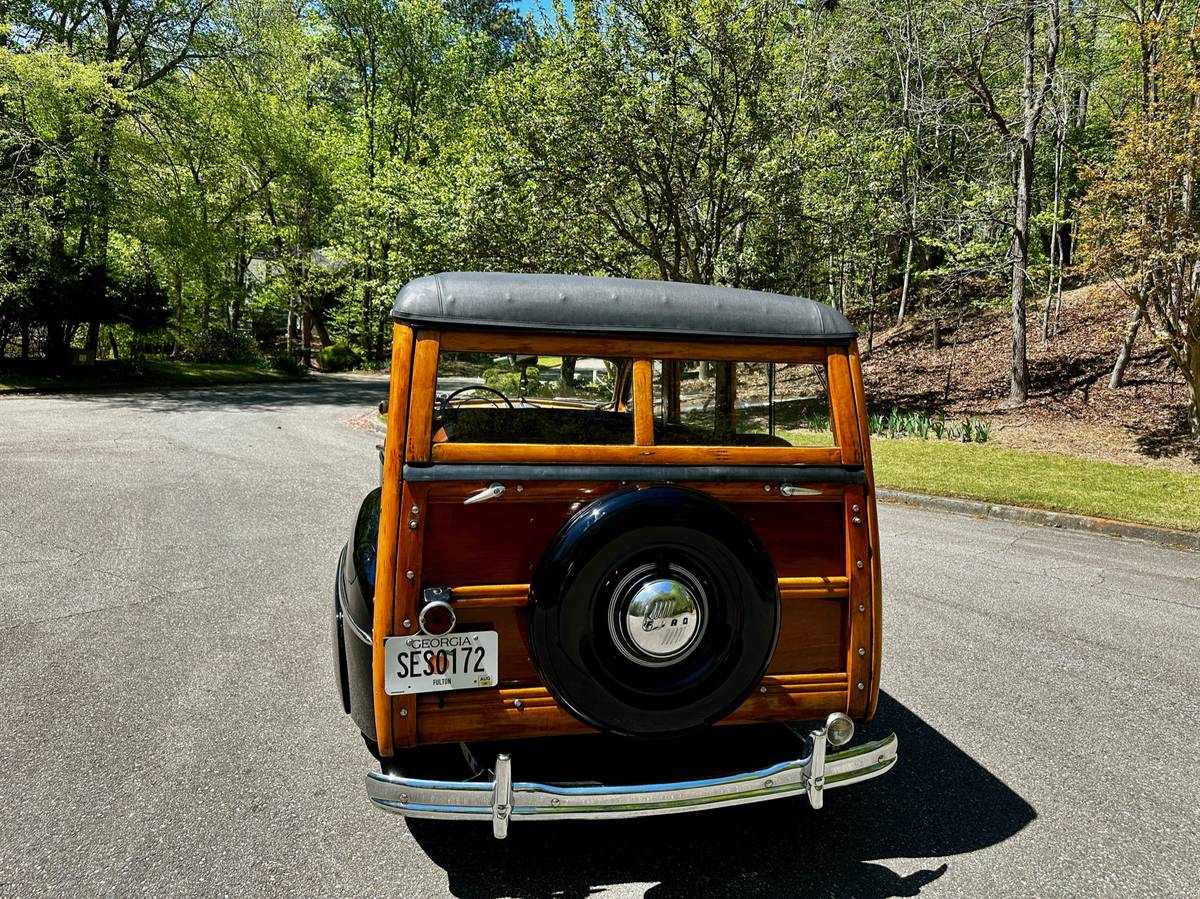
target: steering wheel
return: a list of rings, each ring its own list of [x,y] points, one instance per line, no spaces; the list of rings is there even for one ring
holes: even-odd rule
[[[451,407],[454,400],[462,394],[474,391],[480,391],[493,394],[503,401],[508,408],[515,409],[514,403],[500,390],[484,385],[469,385],[457,389],[444,396],[441,401],[440,416],[444,418]],[[493,399],[492,405],[497,405]]]

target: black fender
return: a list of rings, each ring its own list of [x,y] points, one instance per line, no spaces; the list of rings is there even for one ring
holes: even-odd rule
[[[355,517],[352,533],[339,558],[335,582],[334,621],[333,634],[335,647],[334,670],[344,710],[351,716],[365,736],[372,740],[376,738],[375,728],[371,638],[374,612],[375,570],[381,500],[381,488],[374,488],[364,499]]]

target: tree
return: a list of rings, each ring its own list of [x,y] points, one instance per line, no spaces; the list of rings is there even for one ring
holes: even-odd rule
[[[1012,358],[1009,401],[1015,406],[1026,402],[1030,390],[1027,354],[1026,300],[1028,288],[1029,232],[1037,132],[1055,76],[1061,24],[1059,0],[1019,0],[1015,3],[985,4],[972,10],[960,68],[961,78],[1010,151],[1013,164],[1013,181],[1011,265]],[[1008,30],[1013,22],[1021,23],[1017,47],[1022,68],[1013,116],[997,98],[994,70],[999,70],[1002,78],[1008,74],[1002,64],[998,66],[994,56],[1000,53],[1001,59],[1014,48]],[[1039,40],[1039,19],[1045,23],[1045,35]],[[1044,16],[1037,14],[1044,5]]]
[[[1187,422],[1192,434],[1200,438],[1200,216],[1195,203],[1200,155],[1200,35],[1193,31],[1167,44],[1155,68],[1155,101],[1146,107],[1136,106],[1120,123],[1122,139],[1113,160],[1098,171],[1085,200],[1082,219],[1084,237],[1092,252],[1090,267],[1111,277],[1138,310],[1144,310],[1153,326],[1156,340],[1165,348],[1189,391]]]

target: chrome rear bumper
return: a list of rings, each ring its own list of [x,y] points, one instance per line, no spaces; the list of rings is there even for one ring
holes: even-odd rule
[[[365,777],[368,796],[379,808],[408,817],[460,820],[492,821],[494,836],[504,839],[511,819],[544,820],[626,818],[732,806],[805,793],[814,808],[822,808],[824,791],[870,779],[888,771],[897,762],[897,737],[893,735],[836,753],[828,753],[825,727],[811,733],[812,750],[807,757],[748,772],[716,778],[672,783],[622,786],[568,786],[512,781],[512,757],[502,753],[496,757],[494,781],[470,782],[433,781],[372,772]]]

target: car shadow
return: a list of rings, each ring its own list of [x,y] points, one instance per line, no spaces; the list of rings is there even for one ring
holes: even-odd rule
[[[464,897],[584,897],[614,884],[646,884],[649,897],[746,895],[784,896],[833,894],[862,897],[914,896],[948,870],[942,858],[985,848],[1011,837],[1037,817],[1034,807],[901,703],[882,693],[876,718],[859,735],[874,740],[893,730],[900,737],[898,766],[877,780],[829,793],[823,810],[814,812],[802,798],[675,816],[600,822],[541,823],[515,821],[505,841],[493,840],[489,828],[467,823],[409,820],[410,831],[431,860],[447,872],[452,894]],[[936,859],[939,863],[902,877],[875,860],[894,858]],[[638,744],[653,753],[655,743]]]

